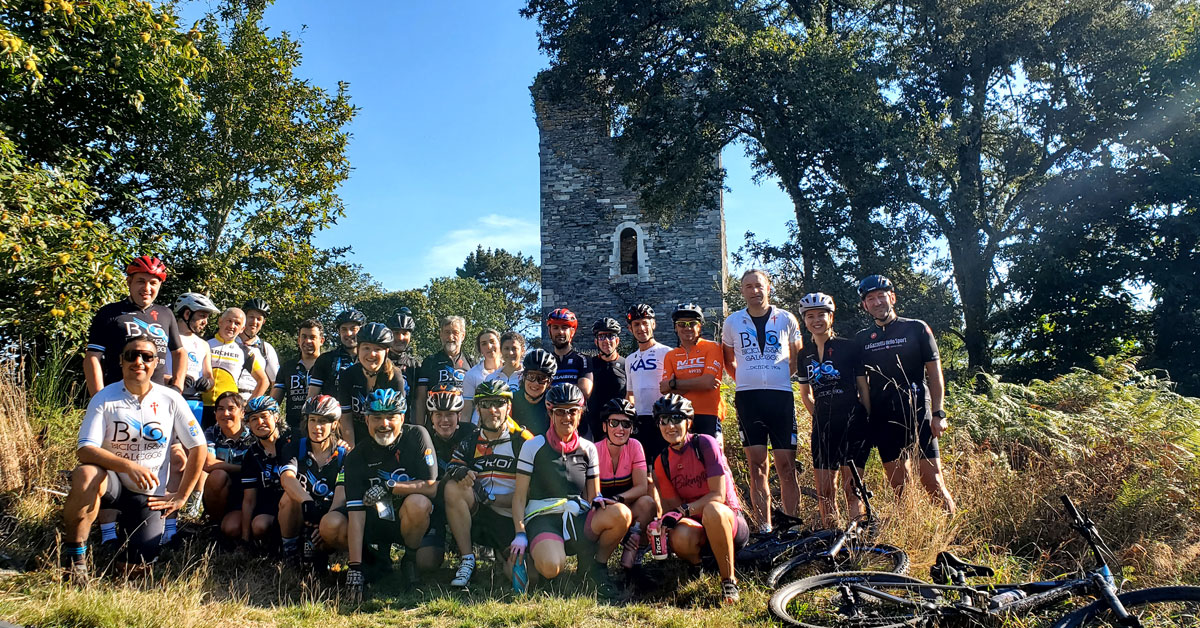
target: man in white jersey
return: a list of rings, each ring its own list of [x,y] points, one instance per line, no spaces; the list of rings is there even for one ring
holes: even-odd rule
[[[263,363],[264,372],[272,387],[275,383],[280,367],[278,355],[274,347],[264,338],[259,335],[265,323],[265,319],[270,313],[270,306],[266,301],[260,298],[252,298],[246,302],[242,308],[246,321],[243,329],[236,339],[237,343],[244,347],[257,351]],[[239,391],[245,393],[252,392],[256,387],[257,382],[250,373],[243,372],[239,380]]]
[[[185,502],[197,480],[207,454],[200,427],[177,390],[150,381],[158,359],[156,343],[144,336],[127,341],[119,357],[124,380],[106,386],[91,399],[80,429],[76,455],[80,462],[71,475],[71,487],[63,510],[66,558],[70,576],[77,581],[87,581],[86,539],[100,507],[116,509],[121,530],[128,536],[122,561],[125,565],[151,562],[157,558],[165,516],[179,509]],[[178,491],[169,494],[166,489],[168,470],[167,457],[172,437],[177,437],[189,453]]]
[[[202,420],[203,408],[202,394],[213,386],[213,374],[209,344],[202,337],[210,316],[220,311],[206,295],[187,291],[178,297],[174,306],[174,310],[181,341],[187,360],[187,369],[182,393],[197,422]],[[187,453],[176,438],[171,450],[171,474],[167,489],[173,493],[177,489],[186,461]],[[202,496],[203,480],[189,502],[186,514],[198,517]],[[167,518],[163,540],[164,544],[172,541],[176,531],[176,513]],[[167,372],[173,372],[173,354],[167,353]]]
[[[628,329],[638,343],[638,349],[626,357],[627,398],[634,403],[637,415],[635,422],[637,439],[642,445],[648,463],[652,464],[667,445],[663,439],[653,414],[653,404],[661,397],[660,387],[666,354],[670,351],[670,347],[656,341],[654,335],[656,324],[654,310],[648,304],[634,304],[628,311],[626,317]]]
[[[773,448],[773,459],[779,480],[784,512],[790,515],[797,515],[799,488],[795,465],[797,440],[797,432],[791,376],[796,372],[802,342],[801,329],[794,315],[769,303],[771,284],[765,271],[752,269],[742,275],[741,291],[748,307],[732,314],[726,319],[722,334],[723,351],[728,372],[736,384],[735,400],[740,432],[749,468],[752,510],[760,532],[770,532],[771,495],[768,487],[767,444]]]

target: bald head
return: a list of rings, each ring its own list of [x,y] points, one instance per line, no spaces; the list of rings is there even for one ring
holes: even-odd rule
[[[227,341],[235,339],[244,329],[246,320],[245,313],[239,308],[235,307],[231,307],[223,311],[219,319],[219,323],[218,328],[220,336]]]

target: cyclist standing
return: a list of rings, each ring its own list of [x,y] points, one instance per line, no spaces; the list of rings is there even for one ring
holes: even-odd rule
[[[500,380],[506,383],[510,391],[516,390],[520,384],[523,371],[523,360],[526,349],[526,340],[520,333],[513,331],[507,331],[502,334],[500,338],[501,354],[503,361],[501,368],[489,375],[487,381]]]
[[[936,341],[930,328],[924,321],[899,317],[895,311],[896,296],[891,281],[879,274],[863,278],[858,287],[862,306],[874,320],[874,325],[858,332],[857,338],[869,389],[870,411],[869,425],[890,483],[899,492],[903,489],[907,475],[907,460],[915,448],[921,481],[926,490],[950,513],[955,512],[956,504],[945,485],[937,440],[948,426],[944,409],[944,380]]]
[[[206,428],[212,424],[216,399],[225,392],[239,392],[238,383],[243,372],[249,372],[256,382],[256,386],[250,394],[242,393],[244,399],[260,396],[268,392],[270,384],[257,351],[249,350],[237,343],[236,339],[245,323],[244,313],[239,308],[229,308],[222,313],[218,321],[218,331],[209,341],[214,378],[214,386],[204,395],[205,407],[202,425]]]
[[[591,395],[594,382],[589,358],[573,348],[573,339],[577,331],[578,325],[577,316],[570,310],[563,307],[551,311],[547,318],[547,325],[553,348],[552,354],[557,363],[557,370],[551,384],[570,383],[577,386],[583,393],[585,399]]]
[[[322,325],[317,319],[306,319],[300,323],[297,339],[300,356],[285,363],[280,367],[272,395],[280,403],[286,402],[285,424],[289,433],[303,433],[303,429],[296,430],[303,419],[302,409],[308,398],[309,377],[321,352],[325,338]]]
[[[591,367],[593,379],[593,392],[588,398],[581,435],[596,442],[605,436],[600,424],[605,420],[602,410],[612,399],[625,399],[627,391],[626,360],[618,354],[621,327],[619,321],[606,317],[596,321],[592,327],[594,342],[598,352],[595,358],[591,359]]]
[[[462,342],[465,336],[466,320],[459,316],[445,316],[440,321],[439,334],[443,349],[423,360],[416,384],[416,396],[417,404],[413,411],[413,423],[417,425],[428,426],[426,406],[426,395],[431,388],[440,383],[448,383],[461,388],[465,374],[473,365],[470,359],[462,351]]]
[[[257,351],[262,359],[265,373],[272,386],[276,381],[280,366],[278,355],[274,347],[259,335],[264,325],[266,317],[270,314],[270,306],[266,301],[260,298],[252,298],[245,303],[242,308],[246,318],[246,323],[241,334],[237,337],[237,342],[243,346]],[[239,390],[246,392],[253,390],[255,383],[252,378],[244,374],[239,383]]]
[[[187,360],[187,371],[184,381],[183,394],[198,421],[202,418],[203,403],[200,395],[213,386],[213,375],[210,348],[202,336],[210,316],[219,311],[209,298],[199,293],[188,292],[179,296],[174,307],[177,324]],[[173,354],[167,354],[168,370],[173,372]]]
[[[355,350],[357,361],[340,372],[337,398],[340,404],[342,414],[339,425],[341,437],[352,447],[369,436],[366,430],[363,405],[370,394],[376,389],[390,389],[403,392],[405,385],[396,366],[387,359],[387,352],[394,339],[391,332],[384,324],[372,322],[361,327],[356,336],[357,341]]]
[[[797,370],[803,340],[799,326],[793,314],[770,303],[771,283],[765,271],[753,269],[743,274],[740,289],[748,307],[729,315],[725,322],[722,337],[726,366],[736,385],[735,402],[740,430],[749,470],[751,505],[760,532],[771,531],[771,496],[768,486],[767,447],[769,442],[773,450],[773,461],[780,484],[780,492],[784,513],[797,515],[799,488],[795,463],[798,438],[791,378]]]
[[[340,312],[335,319],[334,324],[338,342],[336,348],[331,351],[322,353],[317,359],[309,373],[309,387],[306,397],[313,397],[323,394],[337,397],[340,373],[357,361],[356,348],[359,329],[366,324],[366,317],[357,310],[351,309]]]
[[[421,359],[415,355],[412,345],[412,336],[415,331],[415,321],[407,307],[402,307],[384,321],[393,333],[394,340],[389,352],[388,357],[399,370],[402,379],[406,386],[405,393],[407,407],[413,407],[416,391],[416,383],[421,365]]]
[[[478,425],[478,413],[474,411],[473,399],[475,390],[479,384],[488,379],[501,368],[503,361],[501,346],[500,333],[493,329],[485,329],[477,334],[475,344],[480,360],[465,373],[462,384],[462,396],[464,401],[463,420]]]
[[[521,384],[514,396],[512,404],[512,416],[517,423],[534,434],[544,433],[549,427],[549,419],[544,399],[557,369],[557,362],[550,353],[542,349],[534,349],[526,354],[523,360],[523,371]]]
[[[678,304],[671,316],[681,346],[667,352],[660,388],[662,394],[679,394],[691,401],[695,410],[692,427],[693,433],[706,434],[722,441],[722,420],[724,416],[724,404],[719,390],[724,371],[722,350],[720,344],[701,337],[704,318],[702,310],[695,304]]]
[[[155,363],[152,379],[156,384],[168,384],[180,392],[184,388],[187,369],[187,359],[175,318],[170,309],[153,304],[167,275],[167,268],[160,259],[144,255],[134,259],[126,268],[129,295],[126,299],[105,305],[97,311],[90,326],[84,361],[85,382],[90,396],[95,396],[104,386],[123,380],[120,356],[122,349],[131,338],[146,336],[156,344],[158,358]],[[168,351],[172,356],[173,370],[167,374],[166,363]]]
[[[666,445],[662,438],[652,412],[653,404],[661,395],[660,387],[667,354],[671,348],[654,339],[656,323],[654,310],[647,304],[634,304],[628,311],[626,317],[628,328],[639,347],[626,358],[628,399],[633,402],[637,413],[634,432],[644,449],[647,462],[651,465]]]

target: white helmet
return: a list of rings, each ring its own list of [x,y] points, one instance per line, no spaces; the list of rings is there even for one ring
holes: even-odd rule
[[[212,302],[209,298],[202,294],[191,292],[186,292],[179,296],[173,308],[176,315],[180,314],[181,310],[186,309],[195,312],[202,311],[214,314],[220,311]]]
[[[800,312],[802,315],[809,310],[825,310],[831,313],[835,312],[835,305],[833,299],[829,295],[818,292],[806,294],[800,301]]]

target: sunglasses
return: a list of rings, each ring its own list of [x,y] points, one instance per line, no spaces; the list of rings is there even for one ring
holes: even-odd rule
[[[558,407],[550,410],[550,414],[554,416],[576,416],[582,413],[582,409],[578,407]]]
[[[665,415],[658,418],[658,423],[660,426],[675,425],[679,425],[689,417],[681,415]]]
[[[632,429],[634,423],[630,420],[614,419],[608,419],[608,426],[611,428],[622,428],[627,430]]]
[[[550,377],[545,375],[537,374],[525,374],[524,377],[525,381],[532,383],[538,384],[542,384],[546,383],[550,381]]]
[[[489,409],[500,408],[506,405],[507,402],[503,399],[484,399],[477,402],[477,407],[483,409]]]
[[[156,361],[158,357],[156,353],[144,351],[128,350],[121,355],[124,361],[132,363],[140,359],[144,363],[148,364]]]
[[[697,321],[679,321],[675,323],[675,327],[680,328],[699,327],[700,323]]]
[[[618,340],[617,336],[613,334],[597,334],[594,338],[598,341],[614,341]]]

